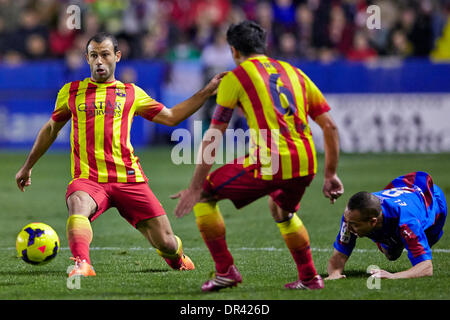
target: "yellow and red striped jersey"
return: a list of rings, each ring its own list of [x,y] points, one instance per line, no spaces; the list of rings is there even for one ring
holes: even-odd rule
[[[87,78],[82,81],[76,81],[65,84],[58,93],[54,111],[51,118],[55,121],[68,121],[71,117],[71,170],[73,179],[86,178],[100,183],[113,182],[143,182],[148,180],[139,163],[139,158],[135,156],[130,140],[130,130],[134,115],[139,115],[150,120],[163,109],[163,105],[150,97],[140,88],[133,84],[125,84],[117,80],[109,83],[98,83]]]
[[[255,175],[265,180],[280,179],[289,179],[316,173],[317,169],[316,153],[310,128],[308,124],[308,116],[314,119],[321,114],[330,110],[328,103],[316,85],[299,69],[285,62],[272,59],[262,55],[247,59],[223,78],[218,88],[217,105],[223,107],[232,109],[237,106],[241,107],[246,118],[250,130],[257,132],[265,131],[267,135],[262,135],[250,144],[249,156],[243,165],[261,164]],[[278,169],[272,172],[263,170],[265,165],[271,164],[273,157],[277,157]]]

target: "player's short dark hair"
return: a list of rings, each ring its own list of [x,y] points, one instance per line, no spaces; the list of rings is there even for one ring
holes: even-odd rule
[[[353,195],[349,200],[347,206],[348,210],[357,210],[360,212],[362,220],[368,220],[374,217],[378,217],[378,216],[381,211],[381,205],[380,201],[376,196],[371,193],[365,191],[361,191]]]
[[[114,48],[114,52],[115,54],[118,50],[118,42],[117,38],[113,35],[107,32],[100,32],[96,34],[89,39],[86,45],[86,53],[88,53],[88,47],[91,41],[93,41],[97,43],[100,43],[107,39],[111,40],[112,43]]]
[[[233,47],[240,52],[245,56],[248,56],[252,54],[266,54],[266,31],[259,25],[255,22],[246,20],[237,24],[233,24],[228,28],[226,36],[228,44]]]

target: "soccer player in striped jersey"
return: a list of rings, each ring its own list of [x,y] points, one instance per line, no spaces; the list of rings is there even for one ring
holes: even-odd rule
[[[344,267],[356,244],[357,237],[367,237],[376,243],[380,251],[391,261],[397,260],[405,249],[412,265],[410,269],[394,273],[383,270],[372,270],[373,277],[394,279],[432,276],[433,271],[431,247],[441,238],[447,214],[447,206],[444,194],[440,188],[434,184],[430,175],[425,172],[413,172],[394,179],[384,190],[372,193],[362,191],[357,193],[350,198],[342,218],[340,230],[334,243],[334,251],[329,261],[327,270],[329,275],[326,279],[331,280],[345,278]]]
[[[217,75],[201,90],[188,99],[169,109],[153,99],[135,84],[121,82],[115,79],[115,68],[121,57],[115,37],[106,33],[99,33],[90,39],[86,46],[86,58],[91,70],[91,77],[83,80],[70,82],[63,86],[58,94],[54,111],[51,118],[41,129],[31,150],[24,164],[16,176],[16,182],[20,190],[30,185],[32,168],[51,145],[64,125],[71,119],[71,162],[72,180],[69,184],[66,195],[69,217],[67,223],[67,239],[76,264],[69,276],[78,275],[91,276],[95,275],[89,256],[89,246],[93,237],[91,222],[111,207],[116,207],[121,215],[132,225],[141,232],[156,249],[158,254],[165,259],[171,268],[181,270],[194,270],[194,264],[183,252],[181,239],[173,234],[170,223],[162,206],[147,183],[147,179],[130,142],[130,133],[133,117],[139,115],[150,121],[171,126],[178,124],[199,109],[208,98],[214,94],[224,74]]]
[[[202,290],[213,291],[236,285],[243,281],[225,241],[225,225],[217,203],[220,199],[230,199],[238,209],[268,194],[270,211],[291,253],[297,267],[299,280],[286,284],[289,289],[323,289],[323,281],[316,271],[311,254],[308,232],[296,212],[303,194],[312,181],[317,171],[316,153],[308,121],[308,115],[323,129],[325,145],[325,165],[323,193],[333,203],[343,192],[343,186],[337,175],[339,148],[337,127],[328,112],[330,108],[322,94],[310,79],[299,69],[285,62],[272,59],[265,55],[265,32],[257,23],[246,21],[230,27],[227,32],[227,40],[237,67],[225,76],[218,88],[217,105],[209,130],[205,134],[200,151],[203,160],[213,141],[207,134],[215,130],[224,133],[228,125],[234,108],[238,107],[242,109],[250,129],[254,132],[251,138],[248,156],[225,165],[208,175],[213,161],[204,161],[197,165],[190,186],[171,197],[180,199],[175,210],[176,216],[181,217],[187,214],[193,209],[198,227],[215,263],[216,271],[214,278],[204,283]]]

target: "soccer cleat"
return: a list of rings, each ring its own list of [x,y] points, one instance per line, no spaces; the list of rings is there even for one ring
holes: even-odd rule
[[[194,270],[195,268],[195,266],[191,259],[186,255],[184,253],[181,258],[182,262],[182,264],[179,270]]]
[[[310,280],[306,281],[298,280],[294,282],[286,284],[285,288],[291,289],[310,290],[323,289],[324,287],[324,283],[321,276],[320,275],[316,275]]]
[[[96,276],[94,269],[90,264],[85,261],[87,260],[81,260],[79,257],[75,258],[71,257],[70,259],[75,261],[75,263],[74,267],[70,273],[69,274],[69,278],[73,276],[80,275],[87,277],[88,276]]]
[[[202,286],[202,291],[208,291],[206,292],[216,291],[225,288],[237,286],[238,283],[242,283],[242,277],[235,265],[231,265],[226,273],[220,274],[222,273],[215,272],[212,279],[205,282]]]

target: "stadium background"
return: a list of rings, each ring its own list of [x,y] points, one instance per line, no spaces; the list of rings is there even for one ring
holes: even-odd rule
[[[233,61],[224,35],[229,24],[246,18],[258,21],[268,32],[268,55],[291,62],[304,70],[325,94],[332,108],[332,113],[339,125],[342,150],[346,152],[391,151],[408,152],[450,152],[450,124],[445,120],[450,118],[450,18],[450,4],[449,0],[389,1],[343,0],[339,1],[299,0],[254,1],[204,0],[193,1],[183,0],[67,1],[45,0],[0,0],[0,149],[29,148],[39,129],[51,113],[57,92],[64,83],[89,76],[89,69],[83,58],[86,40],[101,29],[117,35],[123,58],[117,68],[117,78],[125,82],[135,82],[156,99],[170,107],[193,94],[215,73],[233,68]],[[138,117],[135,121],[132,140],[135,147],[149,147],[170,142],[171,128],[146,122]],[[205,107],[178,127],[192,129],[194,120],[202,120],[207,125],[215,103],[212,98]],[[380,7],[381,29],[367,29],[366,22],[368,18],[367,7],[374,4]],[[81,29],[67,29],[67,22],[71,17],[67,10],[73,3],[80,8]],[[69,124],[58,139],[54,148],[68,147],[69,139]],[[246,127],[236,111],[233,126]],[[318,150],[322,146],[321,135],[313,125]]]
[[[202,295],[199,287],[213,267],[210,257],[198,232],[192,215],[183,219],[174,219],[172,213],[176,203],[168,197],[187,185],[193,170],[193,165],[175,165],[170,158],[172,128],[153,124],[136,117],[132,128],[132,141],[153,189],[168,213],[174,230],[184,241],[186,249],[198,268],[190,274],[171,272],[154,251],[148,255],[148,243],[113,210],[93,224],[92,256],[98,277],[82,281],[82,290],[69,290],[66,286],[66,274],[70,253],[65,236],[66,210],[64,195],[70,177],[68,124],[55,144],[33,170],[33,184],[25,194],[18,192],[14,178],[40,128],[50,117],[58,91],[66,82],[89,77],[89,68],[83,59],[87,38],[102,29],[116,34],[124,57],[117,67],[117,78],[125,82],[132,81],[170,108],[199,89],[216,72],[233,68],[229,50],[223,36],[228,24],[247,18],[259,21],[269,32],[269,55],[291,62],[305,71],[324,93],[332,108],[332,114],[339,126],[342,153],[338,172],[345,185],[345,195],[332,207],[321,193],[323,154],[319,154],[318,175],[302,202],[301,217],[310,233],[314,259],[319,272],[325,277],[327,262],[338,230],[341,213],[349,196],[363,187],[367,190],[377,191],[398,175],[417,170],[429,171],[450,198],[450,80],[450,1],[279,0],[275,1],[184,0],[172,1],[115,1],[0,0],[0,202],[1,232],[0,299],[287,299],[337,299],[449,299],[450,270],[448,224],[443,237],[433,248],[434,275],[432,279],[411,279],[407,281],[382,281],[382,290],[367,290],[367,264],[374,264],[393,272],[408,269],[410,264],[405,254],[395,263],[387,261],[367,238],[361,240],[346,269],[348,277],[344,282],[327,282],[325,291],[304,293],[285,291],[282,285],[296,276],[292,260],[267,210],[266,200],[262,199],[237,212],[228,201],[221,203],[230,246],[245,280],[242,286],[212,295]],[[20,229],[33,220],[50,224],[60,234],[62,250],[52,264],[37,268],[18,261],[15,255],[14,241]],[[65,27],[68,17],[67,8],[75,3],[81,10],[81,30],[68,31]],[[202,120],[205,128],[214,106],[213,98],[205,107],[178,127],[192,129],[194,120]],[[368,30],[366,6],[377,4],[381,10],[381,29]],[[313,126],[315,142],[320,150],[322,145],[320,132]],[[246,127],[236,112],[233,126]]]

